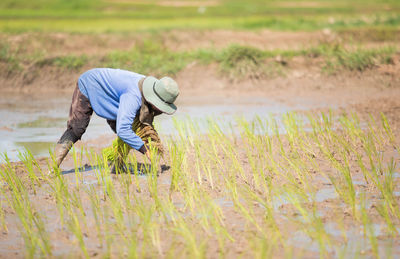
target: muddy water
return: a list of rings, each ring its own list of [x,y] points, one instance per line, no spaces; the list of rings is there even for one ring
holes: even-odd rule
[[[49,149],[52,149],[59,138],[65,129],[68,115],[71,96],[67,95],[52,97],[34,97],[27,95],[19,95],[17,96],[1,96],[0,101],[0,153],[6,152],[10,160],[14,161],[18,160],[18,153],[27,149],[31,151],[35,156],[49,155]],[[257,115],[263,117],[270,115],[280,115],[288,111],[314,108],[324,106],[324,104],[318,103],[308,103],[300,100],[293,105],[289,106],[262,97],[252,96],[229,97],[221,96],[180,96],[177,104],[178,109],[174,117],[178,119],[183,119],[189,116],[193,119],[199,120],[211,117],[216,119],[220,122],[226,122],[233,121],[235,117],[242,116],[246,119],[250,120]],[[82,139],[83,141],[97,138],[102,135],[113,134],[105,120],[94,114],[87,130]],[[161,115],[155,118],[156,125],[161,134],[174,134],[175,132],[171,116],[165,115]]]

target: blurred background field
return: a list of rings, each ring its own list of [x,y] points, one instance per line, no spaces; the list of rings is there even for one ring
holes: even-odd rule
[[[343,65],[351,70],[363,70],[375,64],[390,63],[400,37],[400,2],[393,0],[380,1],[376,0],[330,1],[323,0],[309,1],[261,1],[257,0],[245,1],[194,1],[190,0],[170,1],[138,1],[120,0],[98,1],[90,0],[80,1],[44,0],[36,1],[14,0],[5,0],[0,2],[0,61],[1,73],[5,81],[15,74],[24,75],[24,80],[12,78],[13,86],[30,85],[44,67],[52,67],[69,71],[79,71],[94,66],[105,66],[132,69],[144,74],[151,73],[158,76],[164,74],[175,75],[192,62],[210,63],[215,62],[223,64],[221,70],[232,78],[247,72],[238,73],[229,71],[229,55],[236,55],[236,59],[252,59],[261,61],[269,57],[283,56],[289,58],[296,56],[317,57],[323,56],[325,61],[321,63],[325,71],[333,72]],[[230,48],[231,43],[257,49]],[[268,69],[270,75],[281,75],[280,71]],[[6,82],[2,88],[7,88],[10,82]],[[251,71],[253,67],[244,70]]]
[[[379,27],[392,28],[398,26],[400,22],[400,2],[395,0],[372,0],[330,1],[323,0],[305,1],[294,0],[286,1],[252,0],[248,1],[224,0],[191,1],[193,0],[161,1],[110,0],[106,1],[85,0],[81,1],[49,0],[30,1],[22,0],[5,0],[0,2],[0,30],[6,32],[39,31],[94,32],[125,32],[143,30],[158,30],[182,28],[209,29],[245,29],[302,30],[314,30],[328,28],[337,29],[367,27]]]

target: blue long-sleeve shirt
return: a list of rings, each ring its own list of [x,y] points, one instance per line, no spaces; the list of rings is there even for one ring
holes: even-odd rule
[[[133,148],[139,150],[143,146],[144,142],[136,135],[132,129],[132,123],[142,104],[142,96],[138,86],[139,80],[145,76],[140,74],[124,70],[105,68],[96,68],[87,71],[79,77],[78,84],[80,90],[89,100],[94,112],[99,116],[111,120],[116,120],[116,128],[117,134],[122,140]]]

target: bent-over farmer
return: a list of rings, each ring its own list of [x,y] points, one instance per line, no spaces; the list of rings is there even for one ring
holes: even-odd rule
[[[149,138],[157,150],[162,154],[162,147],[158,135],[153,126],[154,116],[164,113],[173,114],[178,108],[173,104],[179,94],[178,84],[171,77],[164,77],[159,80],[151,76],[146,76],[125,70],[106,68],[96,68],[87,71],[80,76],[73,94],[66,130],[58,142],[55,149],[55,157],[57,166],[59,166],[75,142],[81,139],[89,123],[93,111],[99,116],[106,119],[111,128],[118,136],[111,147],[104,151],[107,155],[109,160],[114,161],[113,170],[122,170],[123,163],[131,148],[135,149],[149,157]]]

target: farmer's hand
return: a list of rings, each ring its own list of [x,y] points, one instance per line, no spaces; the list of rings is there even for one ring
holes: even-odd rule
[[[151,161],[150,156],[150,150],[146,145],[145,143],[139,150],[139,151],[147,157],[149,161]]]

